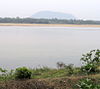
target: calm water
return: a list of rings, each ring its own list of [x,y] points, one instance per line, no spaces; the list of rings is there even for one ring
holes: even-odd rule
[[[1,25],[0,30],[0,67],[9,68],[14,68],[22,66],[34,67],[38,67],[43,65],[46,66],[52,67],[56,67],[56,62],[61,61],[67,64],[72,63],[78,66],[82,65],[81,64],[80,60],[82,53],[85,53],[91,50],[92,49],[100,49],[100,28],[85,28],[77,27],[79,28],[71,27],[28,27],[8,26],[2,27]]]

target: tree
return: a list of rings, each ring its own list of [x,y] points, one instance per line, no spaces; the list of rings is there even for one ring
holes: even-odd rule
[[[65,68],[66,65],[62,62],[57,62],[57,68],[60,69]]]

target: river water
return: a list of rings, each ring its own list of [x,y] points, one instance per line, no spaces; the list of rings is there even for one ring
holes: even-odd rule
[[[86,53],[93,49],[100,49],[100,28],[80,27],[36,27],[28,26],[30,27],[20,26],[0,26],[0,67],[7,68],[13,68],[25,66],[33,68],[44,66],[52,67],[56,67],[56,63],[60,61],[65,63],[66,64],[75,64],[76,66],[80,66],[81,64],[80,59],[83,53]]]

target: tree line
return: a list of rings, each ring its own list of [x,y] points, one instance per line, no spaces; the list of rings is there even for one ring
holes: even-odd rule
[[[71,20],[63,19],[59,19],[55,18],[51,19],[43,19],[29,18],[18,18],[20,17],[12,18],[6,17],[4,18],[0,18],[0,23],[22,23],[35,24],[93,24],[100,25],[100,21],[88,20],[74,20],[76,19],[72,20],[71,18]]]

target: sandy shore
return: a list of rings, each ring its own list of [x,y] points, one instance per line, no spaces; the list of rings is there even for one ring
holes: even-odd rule
[[[100,25],[83,25],[69,24],[22,24],[8,23],[0,23],[0,26],[34,26],[38,27],[36,26],[45,27],[100,27]]]

